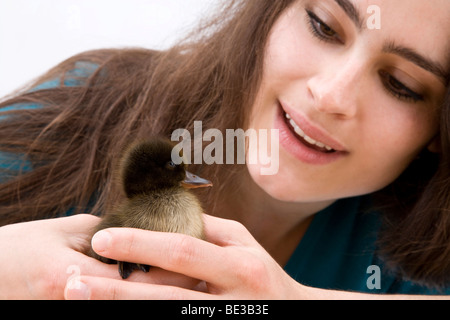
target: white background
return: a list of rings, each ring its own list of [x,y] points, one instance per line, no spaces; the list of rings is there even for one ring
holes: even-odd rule
[[[166,48],[197,25],[199,18],[206,18],[220,0],[0,0],[0,97],[4,96],[38,76],[56,64],[77,53],[90,49],[124,47],[142,47],[158,49]]]

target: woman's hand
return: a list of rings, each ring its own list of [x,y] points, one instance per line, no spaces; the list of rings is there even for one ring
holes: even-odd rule
[[[95,235],[92,241],[94,250],[98,253],[111,259],[129,261],[154,266],[148,274],[160,272],[160,280],[157,285],[148,283],[126,281],[84,274],[68,282],[65,292],[66,298],[103,299],[278,299],[301,298],[302,286],[288,276],[270,255],[258,244],[245,227],[238,223],[205,215],[205,230],[207,242],[184,235],[154,232],[142,230],[119,228],[102,230]]]
[[[80,274],[107,277],[118,277],[117,266],[104,264],[83,254],[89,244],[89,238],[92,229],[100,219],[91,215],[78,215],[76,216],[8,225],[0,228],[0,299],[64,299],[64,289],[68,279]]]

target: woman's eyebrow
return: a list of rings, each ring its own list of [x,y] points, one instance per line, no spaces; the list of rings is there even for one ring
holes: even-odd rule
[[[449,74],[445,70],[440,64],[429,59],[420,54],[413,49],[394,44],[394,42],[390,41],[385,44],[383,48],[383,52],[398,55],[406,59],[420,67],[432,73],[442,80],[445,85],[449,82]]]
[[[352,20],[359,30],[363,30],[364,21],[359,12],[359,11],[351,1],[347,0],[335,0],[335,1],[343,10],[349,17]]]

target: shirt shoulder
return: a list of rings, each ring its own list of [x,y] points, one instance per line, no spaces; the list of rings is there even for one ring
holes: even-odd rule
[[[65,74],[62,81],[58,78],[52,79],[42,83],[32,88],[30,92],[55,88],[62,86],[62,85],[71,87],[78,86],[83,86],[88,78],[92,74],[97,70],[98,66],[97,64],[85,61],[79,61],[75,63],[74,68]],[[31,162],[23,155],[9,152],[0,151],[0,183],[4,182],[18,175],[32,170]],[[0,121],[6,120],[8,116],[1,114],[4,112],[17,110],[36,109],[42,108],[42,105],[34,103],[19,103],[0,108]]]
[[[68,87],[83,86],[90,75],[94,73],[98,68],[98,64],[86,61],[79,61],[75,63],[75,64],[73,69],[68,71],[64,76],[62,83],[59,78],[50,80],[36,86],[30,90],[31,92],[59,87],[63,85]]]
[[[62,86],[71,87],[82,86],[86,84],[86,80],[98,69],[99,65],[91,62],[83,61],[79,61],[74,64],[74,69],[67,71],[63,78],[63,82],[59,77],[44,82],[37,85],[29,90],[29,92],[36,92],[36,91],[52,89]],[[34,109],[41,108],[42,105],[34,103],[18,103],[12,105],[0,108],[0,113],[13,110],[28,109]],[[0,120],[2,120],[2,116],[0,116]]]

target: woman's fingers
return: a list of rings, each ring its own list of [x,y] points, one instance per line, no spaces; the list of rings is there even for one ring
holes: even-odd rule
[[[259,245],[247,229],[240,223],[236,221],[219,218],[212,216],[204,214],[203,218],[205,226],[205,233],[207,241],[216,244],[220,246],[231,246],[235,245],[242,246],[242,245],[246,246]]]
[[[67,285],[64,293],[65,299],[76,300],[135,300],[139,299],[154,300],[184,300],[188,299],[193,300],[201,300],[214,298],[211,295],[174,286],[165,286],[150,284],[97,277],[82,276],[72,279]]]
[[[231,268],[227,254],[227,250],[211,243],[181,234],[153,232],[139,229],[115,228],[102,230],[93,237],[92,242],[93,247],[96,252],[101,255],[119,261],[127,261],[159,267],[166,270],[209,282],[217,283],[217,271],[223,274],[226,269]],[[228,281],[231,279],[223,279],[223,281]]]
[[[105,229],[95,234],[92,240],[92,247],[100,255],[116,260],[150,265],[168,271],[186,276],[182,279],[198,279],[207,283],[209,292],[219,293],[228,288],[240,286],[255,277],[263,276],[266,269],[260,258],[262,248],[242,224],[232,221],[204,215],[206,242],[183,234],[154,232],[138,229],[117,228]],[[187,288],[193,288],[192,282],[185,283],[186,280],[174,281],[168,280],[169,278],[162,276],[161,284]]]
[[[102,230],[95,234],[92,240],[92,246],[97,253],[111,259],[151,265],[150,273],[134,272],[128,281],[101,277],[83,276],[70,280],[65,291],[65,297],[71,299],[77,298],[86,299],[203,299],[224,298],[236,296],[243,298],[265,297],[273,288],[275,284],[290,279],[280,267],[241,224],[231,221],[205,216],[205,235],[209,242],[181,234],[156,232],[138,229],[116,228]],[[149,283],[143,283],[141,279],[133,279],[134,276],[138,277],[149,276]]]
[[[177,286],[182,288],[191,289],[197,287],[200,281],[196,279],[188,277],[182,274],[178,273],[171,272],[160,268],[155,267],[151,267],[149,272],[145,273],[140,271],[136,271],[131,274],[127,281],[134,282],[138,282],[158,285]]]
[[[92,240],[93,249],[100,255],[119,261],[126,261],[160,267],[162,269],[185,275],[189,277],[205,281],[217,287],[236,284],[251,273],[255,265],[253,259],[236,259],[237,250],[248,251],[254,249],[260,249],[259,245],[245,228],[239,223],[230,220],[226,220],[205,215],[205,232],[208,242],[181,234],[153,232],[137,229],[118,228],[106,229],[95,234]],[[236,276],[235,270],[242,270],[242,277]],[[216,276],[221,273],[221,277]]]

